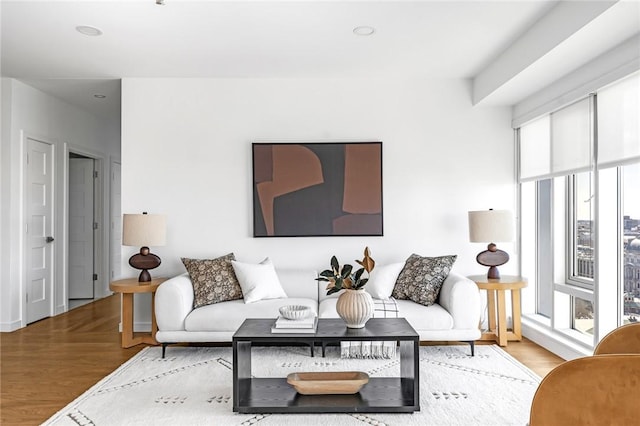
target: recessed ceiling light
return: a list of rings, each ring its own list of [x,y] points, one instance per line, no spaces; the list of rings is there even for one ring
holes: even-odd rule
[[[81,26],[76,26],[76,30],[82,34],[84,35],[91,36],[99,36],[103,34],[103,32],[99,29],[95,27],[91,26],[79,25]]]
[[[374,28],[370,26],[358,26],[353,29],[353,33],[356,35],[363,36],[369,36],[375,33],[375,28]]]
[[[102,99],[106,98],[106,95],[102,94],[94,94],[93,96],[98,99]]]

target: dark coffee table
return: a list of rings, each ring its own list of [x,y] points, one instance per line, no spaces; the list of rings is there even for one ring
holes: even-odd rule
[[[404,318],[372,318],[363,329],[348,329],[342,319],[319,319],[316,334],[272,334],[270,329],[275,319],[246,319],[233,336],[233,411],[243,413],[325,413],[380,412],[412,412],[420,410],[419,399],[419,336]],[[400,361],[400,377],[371,377],[368,383],[358,393],[349,395],[302,395],[286,382],[286,378],[254,378],[251,373],[251,346],[263,344],[285,346],[293,344],[305,343],[312,346],[319,342],[324,346],[342,341],[377,341],[399,341]]]

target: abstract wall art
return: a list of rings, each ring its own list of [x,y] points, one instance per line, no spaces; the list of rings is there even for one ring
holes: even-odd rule
[[[382,142],[350,142],[343,143],[252,143],[253,159],[253,205],[254,237],[346,236],[383,236],[382,181]]]

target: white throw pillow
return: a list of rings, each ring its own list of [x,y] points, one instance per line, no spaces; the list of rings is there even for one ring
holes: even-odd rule
[[[405,264],[405,261],[381,266],[376,266],[371,273],[370,279],[365,286],[366,291],[374,298],[379,299],[386,300],[390,298],[397,279]]]
[[[242,263],[235,260],[231,262],[242,291],[245,304],[252,303],[260,300],[267,299],[286,298],[287,296],[281,285],[272,263],[268,257],[259,264]]]

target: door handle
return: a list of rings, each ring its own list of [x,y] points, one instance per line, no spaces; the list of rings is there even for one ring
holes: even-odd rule
[[[55,239],[51,236],[47,236],[46,238],[46,242],[49,243],[53,242],[54,240]]]

